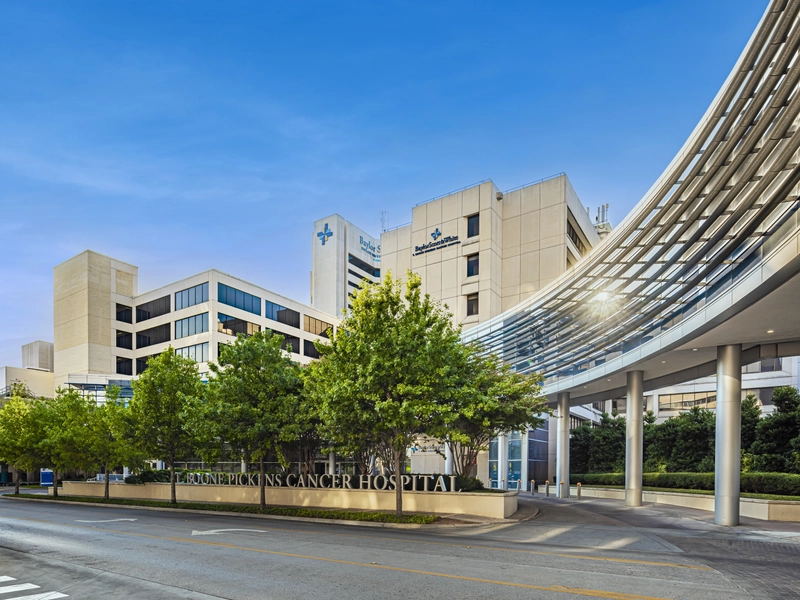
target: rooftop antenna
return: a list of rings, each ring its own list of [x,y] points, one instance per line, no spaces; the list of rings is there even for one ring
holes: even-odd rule
[[[381,231],[385,233],[388,229],[388,213],[386,210],[382,210],[381,213]]]

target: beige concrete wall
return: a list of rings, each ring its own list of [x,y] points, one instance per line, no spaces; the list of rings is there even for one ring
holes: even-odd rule
[[[403,506],[406,511],[439,514],[465,514],[500,519],[510,517],[517,509],[517,493],[443,493],[403,492]],[[266,501],[270,505],[351,510],[393,511],[395,507],[395,491],[356,490],[304,489],[280,487],[266,487]],[[176,486],[177,500],[184,501],[241,504],[258,504],[260,491],[256,486],[200,485],[180,484]],[[143,485],[117,484],[111,483],[110,495],[115,498],[161,500],[170,500],[170,485],[166,483],[148,483]],[[103,496],[104,484],[100,482],[64,482],[60,495],[91,496]]]
[[[764,520],[796,522],[800,522],[800,502],[753,499],[754,498],[740,498],[740,513],[742,517],[746,517]],[[683,493],[643,491],[643,501],[656,504],[665,504],[684,507],[713,512],[715,501],[713,495],[690,494]],[[625,497],[625,491],[620,489],[590,487],[581,489],[582,497],[593,498],[603,498],[624,501]],[[571,497],[577,497],[577,487],[571,487]],[[544,486],[539,486],[539,493],[544,494]]]
[[[136,294],[138,285],[138,268],[95,252],[88,250],[54,267],[54,385],[58,387],[66,382],[69,374],[114,373],[116,369],[114,358],[115,340],[115,304],[120,300],[132,305],[132,296]]]
[[[49,397],[53,397],[53,388],[54,374],[51,372],[13,367],[0,367],[0,389],[4,388],[18,382],[26,385],[34,395],[38,397],[42,396]]]

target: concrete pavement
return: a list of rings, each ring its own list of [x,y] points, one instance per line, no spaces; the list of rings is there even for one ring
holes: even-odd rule
[[[575,506],[534,500],[541,513],[531,520],[431,531],[353,529],[328,523],[294,523],[231,517],[19,502],[0,499],[0,575],[52,583],[48,589],[75,598],[107,598],[112,588],[117,596],[163,598],[403,598],[472,599],[498,594],[511,598],[728,598],[751,598],[736,580],[686,553],[672,540],[636,526],[624,525],[614,516],[595,514],[587,505]]]

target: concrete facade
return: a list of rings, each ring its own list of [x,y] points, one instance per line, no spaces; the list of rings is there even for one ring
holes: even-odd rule
[[[349,296],[357,290],[363,279],[374,283],[380,280],[381,258],[381,242],[336,213],[328,217],[315,221],[312,239],[312,267],[310,283],[311,306],[328,314],[340,317],[349,308]]]
[[[148,357],[162,352],[169,346],[197,357],[201,374],[208,371],[207,361],[217,361],[219,345],[232,342],[235,338],[231,329],[233,321],[224,326],[221,319],[233,319],[240,326],[270,329],[292,339],[291,356],[297,362],[306,363],[313,359],[314,353],[307,343],[325,338],[317,332],[321,323],[336,327],[338,320],[332,316],[220,271],[212,269],[138,295],[138,267],[88,250],[54,268],[54,387],[74,384],[79,387],[101,385],[105,381],[130,379],[141,372]],[[220,301],[221,285],[233,288],[239,295],[257,298],[248,310]],[[191,305],[178,307],[178,293],[205,285],[207,299],[193,298]],[[144,319],[138,315],[139,308],[159,299],[166,304],[166,312]],[[281,310],[281,315],[291,314],[295,322],[286,323],[267,316],[267,301]],[[140,336],[160,326],[167,338],[152,344]],[[183,323],[196,317],[201,326],[193,324],[190,332],[183,331]]]
[[[500,314],[554,281],[580,260],[600,240],[588,215],[566,175],[562,174],[542,181],[502,193],[493,182],[488,181],[415,206],[412,210],[412,223],[381,234],[382,273],[390,272],[402,278],[409,269],[421,276],[424,292],[447,305],[457,323],[466,329]],[[467,297],[478,294],[478,314],[467,314]],[[470,236],[468,230],[468,218],[475,215],[479,217],[479,234]],[[478,275],[469,276],[467,258],[477,255],[479,271]]]

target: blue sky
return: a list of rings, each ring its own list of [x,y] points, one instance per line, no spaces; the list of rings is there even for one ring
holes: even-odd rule
[[[35,339],[52,340],[52,266],[88,248],[140,266],[140,292],[215,267],[307,303],[313,220],[336,211],[377,236],[381,210],[388,210],[389,226],[408,222],[413,204],[489,177],[504,190],[563,171],[567,173],[584,203],[592,208],[609,202],[611,222],[617,224],[643,195],[685,140],[723,82],[766,7],[766,0],[621,0],[557,2],[330,2],[86,1],[73,2],[4,1],[0,6],[0,309],[0,365],[20,365],[20,345]]]

